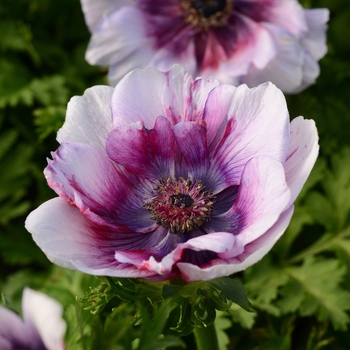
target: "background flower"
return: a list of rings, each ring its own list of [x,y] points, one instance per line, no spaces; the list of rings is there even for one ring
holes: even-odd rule
[[[244,82],[252,87],[269,80],[288,93],[297,92],[314,83],[319,73],[318,60],[324,56],[327,50],[326,43],[326,26],[329,16],[328,9],[303,9],[296,0],[228,0],[224,1],[184,0],[122,0],[105,0],[97,2],[93,0],[81,0],[86,22],[92,34],[91,40],[85,57],[89,63],[109,67],[109,81],[113,86],[130,70],[148,65],[154,65],[165,72],[175,63],[181,64],[194,76],[208,77],[212,75],[221,82],[237,85]]]
[[[63,338],[66,327],[66,325],[62,318],[62,307],[58,302],[44,294],[30,289],[26,287],[23,292],[22,303],[23,320],[13,312],[1,306],[0,307],[0,348],[3,350],[22,349],[41,350],[45,349],[50,350],[61,350],[65,349]]]
[[[66,121],[57,138],[61,145],[53,155],[45,172],[48,183],[60,196],[45,203],[28,216],[26,226],[39,246],[52,261],[62,266],[97,275],[162,279],[180,276],[189,281],[206,280],[240,271],[262,258],[286,229],[293,211],[293,203],[310,172],[318,154],[317,133],[314,122],[298,117],[290,123],[284,96],[271,82],[249,90],[244,84],[237,88],[227,85],[220,85],[214,80],[194,79],[179,66],[175,66],[165,74],[153,67],[132,71],[116,87],[96,86],[86,91],[83,97],[74,97],[68,105]]]

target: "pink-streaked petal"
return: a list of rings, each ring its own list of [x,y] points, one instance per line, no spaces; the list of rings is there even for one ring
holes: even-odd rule
[[[297,117],[291,123],[291,143],[289,149],[288,156],[285,165],[286,180],[291,191],[290,205],[293,203],[300,192],[312,169],[317,158],[319,150],[317,129],[313,120],[306,120],[302,117]]]
[[[13,312],[0,305],[0,348],[6,350],[12,350],[15,348],[26,348],[31,341],[35,343],[37,339],[36,335],[33,335],[20,317]]]
[[[175,125],[174,130],[176,141],[185,160],[189,175],[193,179],[200,179],[205,182],[205,176],[208,170],[210,164],[206,133],[207,133],[206,126],[202,121],[197,122],[182,122]]]
[[[275,224],[265,233],[256,240],[244,247],[244,252],[236,256],[236,258],[232,258],[226,261],[224,260],[217,259],[211,262],[211,266],[202,268],[192,264],[179,262],[177,265],[181,272],[184,279],[188,282],[203,280],[210,280],[218,277],[227,276],[245,269],[262,259],[270,250],[286,229],[289,224],[293,213],[294,207],[291,207],[283,213]]]
[[[228,122],[220,140],[215,149],[211,152],[212,164],[213,167],[218,167],[224,180],[217,184],[223,187],[216,190],[220,190],[225,187],[239,184],[241,180],[241,175],[246,163],[253,157],[262,156],[269,156],[281,162],[285,161],[290,140],[289,127],[289,116],[284,96],[280,90],[270,83],[265,83],[256,88],[249,89],[244,85],[239,86],[234,92],[228,114]]]
[[[91,64],[96,64],[104,66],[117,64],[134,52],[145,45],[145,49],[149,43],[145,38],[144,25],[145,27],[144,18],[140,10],[133,6],[126,6],[108,14],[93,33],[86,53],[86,60]],[[144,63],[147,64],[147,59]]]
[[[138,229],[142,231],[147,231],[156,226],[154,220],[151,220],[149,213],[143,206],[143,199],[137,191],[138,183],[137,178],[125,173],[120,166],[119,172],[106,155],[94,148],[88,145],[75,143],[63,143],[53,155],[53,160],[48,165],[44,172],[49,185],[59,195],[64,198],[70,203],[78,207],[82,213],[95,222],[104,224],[108,224],[118,226],[127,226],[130,230]],[[140,227],[139,223],[145,226]]]
[[[86,90],[83,96],[73,97],[68,104],[67,109],[66,119],[64,124],[57,134],[57,139],[59,143],[66,142],[77,142],[91,145],[105,153],[105,143],[108,135],[112,128],[111,99],[113,91],[113,88],[106,86],[96,86]]]
[[[66,329],[66,323],[62,318],[63,310],[62,305],[55,300],[42,293],[37,292],[29,288],[25,288],[23,293],[22,302],[22,309],[25,322],[31,327],[37,330],[44,344],[48,350],[64,350],[65,348],[63,341],[64,334]]]
[[[243,82],[252,87],[262,83],[266,81],[270,81],[276,85],[285,92],[291,93],[295,91],[299,86],[302,83],[303,73],[304,50],[299,41],[299,40],[289,33],[281,29],[270,24],[264,24],[269,31],[275,42],[277,50],[277,54],[264,69],[259,69],[252,66],[247,75],[242,78]]]
[[[129,5],[133,5],[135,1],[129,0],[117,0],[119,1],[111,0],[101,0],[97,1],[91,0],[81,0],[81,4],[87,26],[88,26],[91,33],[96,29],[98,22],[102,19],[109,13],[111,9],[116,10],[124,6]]]
[[[156,121],[153,129],[149,130],[145,129],[142,124],[133,124],[129,126],[121,126],[114,129],[110,134],[107,141],[107,153],[110,158],[117,163],[123,165],[127,171],[136,175],[157,180],[162,179],[166,179],[170,176],[174,176],[175,170],[174,160],[176,152],[175,147],[176,147],[174,133],[169,121],[164,117],[158,117]]]
[[[157,49],[147,63],[147,65],[154,65],[160,70],[165,72],[171,69],[174,64],[179,64],[185,67],[188,72],[193,76],[197,76],[197,63],[195,57],[195,46],[194,41],[190,40],[192,28],[188,26],[184,26],[182,30],[176,33],[177,34],[171,38],[177,43],[172,42],[172,40],[162,47]],[[176,58],[172,50],[167,46],[178,46],[182,46],[181,51],[176,53]],[[181,44],[186,43],[185,46]],[[168,18],[165,19],[168,21]]]
[[[26,228],[32,235],[34,240],[52,262],[60,266],[81,271],[87,274],[120,277],[138,277],[143,278],[154,275],[151,271],[137,269],[134,265],[120,263],[115,260],[114,255],[117,249],[122,247],[124,239],[128,240],[129,232],[111,232],[110,237],[106,240],[99,236],[101,228],[93,225],[83,216],[77,208],[73,207],[59,197],[46,202],[34,211],[28,216],[25,224]],[[139,249],[142,245],[146,247],[149,240],[153,244],[153,240],[146,234],[146,241],[142,241],[142,235],[135,237],[135,242],[131,242],[129,249],[133,247]],[[138,237],[141,241],[140,246],[138,246]]]
[[[201,236],[191,239],[184,243],[180,244],[169,254],[165,256],[162,260],[158,262],[151,256],[149,260],[144,262],[143,266],[150,270],[155,272],[161,275],[166,275],[170,273],[176,263],[180,261],[184,250],[189,249],[194,251],[198,251],[209,250],[218,253],[222,253],[228,250],[232,250],[236,240],[235,236],[229,233],[223,232],[217,232]],[[237,255],[243,251],[238,248]]]
[[[329,9],[309,9],[304,11],[307,23],[309,29],[306,36],[302,39],[302,43],[314,60],[318,60],[322,58],[327,52],[326,36],[327,23],[329,19]]]
[[[113,122],[115,127],[137,122],[142,120],[147,129],[153,129],[157,116],[166,116],[173,125],[181,121],[191,121],[196,119],[202,115],[205,103],[209,93],[219,83],[212,79],[208,80],[200,79],[193,81],[192,77],[180,65],[174,65],[169,72],[163,73],[154,67],[147,67],[143,69],[136,69],[123,78],[116,87],[112,99],[112,104]]]
[[[207,127],[207,131],[208,145],[210,149],[213,149],[216,144],[221,137],[227,123],[228,117],[228,112],[236,87],[229,85],[219,85],[210,92],[206,103],[203,115],[203,119],[206,123]]]
[[[266,232],[278,219],[281,214],[286,208],[289,202],[291,194],[285,179],[284,167],[280,162],[268,157],[257,157],[249,161],[246,165],[242,175],[242,181],[235,202],[229,211],[218,216],[213,216],[212,220],[207,224],[209,232],[221,231],[230,232],[236,235],[238,242],[243,246],[255,240]],[[226,259],[233,257],[235,253],[235,247],[232,253],[229,249],[223,255],[219,254],[220,257]]]

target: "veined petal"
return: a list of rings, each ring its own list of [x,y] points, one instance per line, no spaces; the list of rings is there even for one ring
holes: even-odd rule
[[[290,140],[289,131],[289,117],[284,96],[273,84],[267,83],[253,89],[249,89],[243,85],[239,86],[234,92],[228,114],[228,122],[220,140],[215,149],[211,150],[212,166],[219,168],[221,175],[226,179],[222,182],[227,186],[236,185],[240,183],[241,175],[245,165],[251,158],[262,155],[271,157],[281,162],[285,161]]]
[[[132,234],[132,232],[112,231],[109,229],[94,225],[82,215],[78,209],[70,205],[61,198],[56,198],[46,202],[30,214],[27,219],[25,225],[28,231],[32,233],[34,240],[52,262],[60,266],[73,269],[76,269],[88,274],[121,277],[141,277],[145,278],[154,274],[149,271],[138,269],[134,266],[117,262],[114,257],[115,251],[119,249],[138,249],[141,247],[147,248],[148,244],[154,245],[156,241],[161,241],[163,237],[158,237],[152,238],[152,234]]]
[[[212,150],[222,136],[228,120],[228,111],[231,104],[232,100],[236,87],[229,85],[219,85],[212,90],[209,94],[205,107],[203,115],[203,119],[206,123],[207,127],[207,132],[208,144],[211,150]]]
[[[174,130],[176,140],[177,144],[180,149],[182,154],[184,157],[190,178],[205,181],[205,176],[209,168],[209,154],[208,150],[206,133],[207,133],[206,127],[202,120],[198,122],[182,122],[175,125]],[[197,140],[194,144],[193,140]]]
[[[291,194],[286,182],[283,165],[277,161],[269,157],[257,157],[250,160],[245,167],[242,175],[242,179],[235,202],[229,211],[218,216],[214,216],[207,226],[209,232],[221,231],[230,232],[235,235],[242,246],[243,246],[255,240],[266,232],[278,219],[281,214],[286,208],[289,202]],[[227,251],[223,255],[219,254],[220,258],[227,259],[233,257],[231,251]]]
[[[66,119],[64,124],[57,134],[57,139],[59,143],[66,142],[76,142],[88,144],[102,151],[105,151],[105,143],[108,135],[112,128],[111,99],[113,91],[113,88],[106,86],[96,86],[86,90],[83,96],[73,97],[68,104],[67,109]]]
[[[140,176],[157,180],[162,179],[166,179],[170,176],[174,176],[175,172],[175,167],[174,160],[176,152],[176,148],[174,133],[169,121],[164,117],[158,117],[156,121],[153,129],[149,130],[145,129],[142,125],[137,124],[133,124],[129,126],[121,126],[114,129],[110,134],[107,141],[107,152],[109,157],[118,164],[122,164],[128,172]]]
[[[132,230],[137,229],[144,231],[150,230],[151,227],[155,228],[155,222],[150,219],[148,211],[143,206],[143,199],[137,191],[139,179],[123,173],[123,169],[117,169],[108,158],[105,154],[88,145],[73,143],[64,143],[53,155],[53,159],[46,168],[44,173],[51,188],[55,190],[57,194],[64,198],[70,203],[78,207],[82,213],[95,222],[108,225],[117,226],[125,226]],[[142,222],[145,226],[141,227],[137,225]]]
[[[169,254],[165,256],[162,260],[158,262],[152,257],[150,257],[149,261],[145,261],[142,265],[152,271],[156,272],[161,275],[166,275],[170,273],[174,266],[176,264],[180,261],[182,256],[185,249],[189,249],[194,251],[198,251],[209,250],[217,253],[221,253],[226,251],[232,248],[236,240],[235,236],[229,233],[223,232],[217,232],[210,234],[201,236],[191,239],[184,243],[178,244],[176,248]]]
[[[243,270],[257,262],[265,256],[284,232],[289,224],[293,211],[294,207],[292,206],[282,214],[278,220],[265,234],[261,236],[255,241],[245,246],[243,253],[226,261],[219,259],[213,261],[209,266],[201,267],[192,264],[179,262],[177,266],[180,270],[184,279],[188,282],[203,280],[210,280],[218,277],[231,275],[232,274]]]
[[[293,203],[300,192],[312,169],[317,158],[319,150],[317,129],[313,120],[306,120],[302,117],[297,117],[291,123],[291,143],[289,149],[288,156],[285,164],[286,180],[291,191],[290,205]]]
[[[154,67],[147,67],[143,69],[138,69],[128,74],[116,87],[112,99],[112,103],[113,123],[115,127],[123,125],[128,125],[142,120],[147,129],[153,129],[157,116],[165,116],[174,125],[181,121],[190,121],[195,119],[203,113],[204,105],[209,93],[218,83],[214,80],[209,80],[199,79],[194,82],[192,78],[181,66],[175,65],[170,71],[165,73],[161,72]],[[152,89],[149,88],[151,83]]]
[[[23,292],[22,303],[23,316],[26,323],[33,329],[37,331],[45,346],[49,350],[64,350],[65,348],[63,341],[63,337],[66,329],[66,324],[62,318],[63,310],[62,305],[55,300],[41,293],[32,290],[26,287]]]

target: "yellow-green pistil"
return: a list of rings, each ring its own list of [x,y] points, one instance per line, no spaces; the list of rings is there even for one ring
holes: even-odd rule
[[[154,189],[153,196],[144,206],[150,211],[152,219],[156,220],[157,223],[165,227],[169,227],[170,232],[175,233],[183,233],[191,231],[207,222],[211,219],[211,214],[214,209],[213,205],[216,199],[211,190],[205,190],[205,186],[202,181],[188,179],[186,180],[181,177],[177,180],[170,177],[165,181],[159,179],[159,185]]]

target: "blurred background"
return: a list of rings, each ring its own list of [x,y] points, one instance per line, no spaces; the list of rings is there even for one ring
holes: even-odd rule
[[[125,321],[126,310],[121,318],[114,317],[111,328],[106,327],[107,316],[93,316],[75,301],[75,296],[82,296],[90,287],[99,284],[96,278],[53,266],[33,241],[30,234],[24,229],[24,221],[28,213],[56,194],[46,184],[43,174],[47,156],[57,148],[56,133],[64,121],[67,102],[73,95],[82,95],[85,89],[93,85],[107,84],[106,70],[90,66],[85,62],[84,55],[90,36],[85,24],[79,0],[0,0],[0,289],[3,304],[17,312],[21,310],[20,303],[22,291],[25,286],[42,291],[59,300],[65,308],[64,318],[69,322],[66,338],[67,349],[134,349],[136,345],[111,345],[119,342],[107,334]],[[350,322],[350,34],[350,2],[346,0],[301,0],[304,7],[316,8],[327,7],[331,12],[328,33],[328,54],[320,61],[321,73],[316,84],[300,94],[286,96],[291,118],[301,115],[308,119],[315,119],[319,132],[321,149],[318,161],[296,204],[296,210],[290,227],[272,251],[260,262],[242,273],[232,276],[247,288],[248,296],[257,312],[249,313],[234,305],[228,313],[218,314],[216,323],[221,349],[350,349],[350,335],[347,330]],[[183,338],[188,349],[195,349],[191,335]],[[93,343],[99,337],[109,338],[102,347]]]

